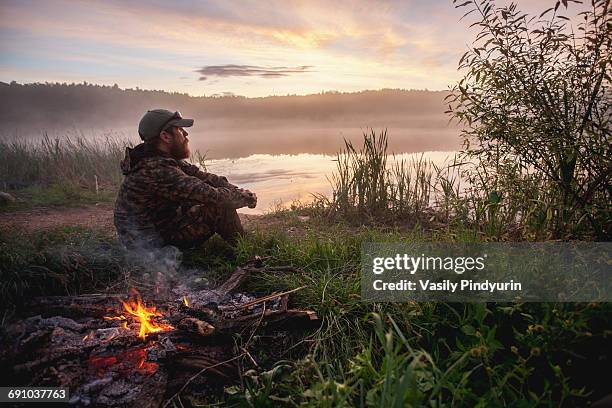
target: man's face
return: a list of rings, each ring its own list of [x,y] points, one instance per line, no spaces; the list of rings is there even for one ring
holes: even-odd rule
[[[188,143],[188,132],[181,127],[173,127],[171,132],[172,138],[170,148],[170,153],[173,158],[178,160],[185,159],[189,158],[190,154]]]

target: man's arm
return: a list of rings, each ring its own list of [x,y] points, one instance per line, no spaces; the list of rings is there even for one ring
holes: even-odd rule
[[[238,188],[238,187],[228,182],[227,178],[223,176],[219,176],[212,173],[204,172],[197,166],[188,163],[184,161],[179,161],[179,164],[184,172],[189,175],[197,178],[215,187],[234,188]]]
[[[177,167],[174,160],[169,159],[160,163],[156,168],[151,170],[151,176],[155,177],[156,182],[155,186],[156,192],[159,196],[179,202],[188,201],[214,205],[236,209],[246,206],[253,205],[253,200],[257,200],[250,194],[244,190],[232,187],[215,187],[196,176],[191,176]]]

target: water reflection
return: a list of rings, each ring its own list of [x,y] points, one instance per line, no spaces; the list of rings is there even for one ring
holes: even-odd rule
[[[255,154],[244,158],[211,160],[206,163],[208,171],[227,177],[232,183],[256,192],[258,197],[258,207],[254,209],[242,208],[239,212],[250,214],[260,214],[278,206],[286,206],[296,199],[305,202],[311,201],[313,193],[331,195],[331,187],[328,179],[336,168],[335,156],[303,153],[294,155],[281,155]],[[444,164],[454,156],[455,152],[427,152],[425,153],[408,153],[395,156],[395,160],[408,160],[422,158],[430,161],[439,166]]]

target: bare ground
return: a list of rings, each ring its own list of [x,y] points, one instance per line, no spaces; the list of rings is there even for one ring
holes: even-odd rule
[[[23,230],[27,232],[32,232],[41,230],[75,226],[90,228],[102,229],[110,231],[114,231],[113,219],[113,208],[112,204],[98,204],[94,205],[74,208],[63,208],[41,207],[31,209],[6,212],[0,212],[0,227],[11,227]],[[246,229],[254,229],[261,225],[263,216],[257,215],[252,215],[240,214],[241,220]]]

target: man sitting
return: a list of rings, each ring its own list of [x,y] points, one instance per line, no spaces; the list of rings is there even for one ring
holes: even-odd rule
[[[115,207],[114,221],[120,241],[128,248],[146,248],[172,245],[182,248],[195,246],[217,233],[227,241],[233,242],[243,231],[236,209],[247,206],[254,209],[258,200],[254,193],[231,184],[224,177],[202,171],[196,166],[185,161],[190,155],[186,128],[193,125],[193,119],[183,119],[179,113],[161,109],[147,111],[139,123],[139,135],[144,142],[133,148],[126,148],[126,156],[120,164],[125,177],[120,188]]]

